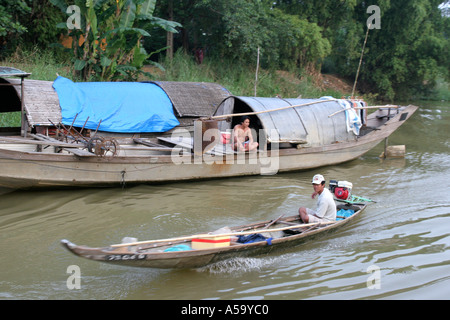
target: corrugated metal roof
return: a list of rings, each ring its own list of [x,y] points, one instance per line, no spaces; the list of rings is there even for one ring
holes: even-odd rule
[[[10,67],[0,66],[0,77],[27,77],[31,74],[15,68]]]
[[[355,135],[347,130],[345,111],[329,118],[330,114],[343,109],[339,102],[316,99],[291,99],[271,98],[231,96],[222,101],[215,113],[216,116],[233,113],[258,112],[257,116],[261,124],[262,129],[265,129],[268,141],[281,143],[286,142],[300,144],[317,145],[321,145],[333,143],[337,141],[347,141],[355,139]],[[231,122],[220,121],[219,126],[219,130],[224,131],[231,128]],[[266,111],[292,106],[292,108],[268,112]],[[309,104],[305,106],[293,107],[295,106]]]

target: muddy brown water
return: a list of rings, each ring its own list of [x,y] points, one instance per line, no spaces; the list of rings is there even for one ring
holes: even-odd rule
[[[143,185],[122,189],[98,189],[15,192],[0,195],[0,299],[151,299],[174,300],[264,299],[283,300],[314,299],[448,299],[450,295],[450,129],[450,104],[435,102],[422,105],[414,116],[389,138],[389,144],[406,144],[406,156],[401,159],[379,159],[383,144],[356,160],[344,164],[306,171],[273,175],[168,184],[155,186]],[[314,206],[310,181],[317,172],[329,179],[347,180],[353,183],[353,194],[375,199],[358,219],[342,229],[301,246],[269,255],[231,260],[196,270],[161,270],[114,266],[76,257],[61,247],[60,240],[66,238],[78,244],[101,246],[120,242],[125,235],[141,240],[186,235],[256,221],[276,218],[281,214],[295,214],[301,205]],[[77,283],[71,276],[74,266],[81,273]]]

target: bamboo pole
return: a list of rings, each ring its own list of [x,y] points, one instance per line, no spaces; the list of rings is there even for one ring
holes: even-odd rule
[[[360,107],[352,107],[343,109],[333,113],[328,116],[329,117],[331,117],[335,115],[344,111],[354,109],[354,110],[367,109],[371,109],[388,108],[400,108],[400,106],[394,105],[386,105],[384,106],[378,106]]]
[[[306,103],[297,105],[292,105],[278,108],[274,109],[261,111],[231,114],[213,116],[208,119],[216,119],[232,117],[236,116],[240,116],[253,115],[272,112],[279,111],[292,108],[305,106],[332,101],[336,101],[339,99],[328,99],[326,100],[320,100]]]
[[[257,62],[255,78],[254,95],[256,98],[257,94],[257,87],[258,79],[259,63],[260,49],[258,46],[257,55]]]
[[[267,233],[299,228],[320,225],[327,225],[336,223],[338,221],[330,221],[326,222],[313,223],[305,224],[301,224],[293,225],[285,227],[271,229],[253,230],[252,231],[236,232],[221,234],[210,234],[212,233],[204,234],[200,234],[189,236],[173,238],[143,241],[119,244],[116,244],[109,246],[115,248],[120,247],[133,246],[147,244],[155,243],[170,242],[186,240],[190,240],[198,238],[206,238],[221,237],[236,236],[254,234],[260,231],[264,233]]]
[[[281,215],[276,219],[271,222],[264,227],[263,229],[267,229],[268,228],[272,225],[274,224],[281,219],[284,215],[283,213],[282,215]]]
[[[367,40],[369,31],[371,26],[369,23],[367,30],[363,46],[362,50],[358,67],[356,77],[355,75],[355,80],[354,85],[352,91],[352,93],[351,98],[352,96],[353,98],[356,87],[357,81],[359,74],[362,61]]]

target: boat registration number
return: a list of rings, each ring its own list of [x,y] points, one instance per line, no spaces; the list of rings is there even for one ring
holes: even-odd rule
[[[145,255],[143,254],[116,254],[114,255],[110,255],[106,256],[106,260],[109,261],[118,261],[137,260],[141,260],[145,259]]]

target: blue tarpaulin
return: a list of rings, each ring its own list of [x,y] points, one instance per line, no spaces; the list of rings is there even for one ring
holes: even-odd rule
[[[349,209],[341,209],[335,214],[341,218],[337,218],[336,220],[342,220],[351,216],[354,214],[354,211]]]
[[[176,127],[179,123],[173,112],[173,106],[167,94],[158,86],[152,83],[114,82],[89,82],[75,83],[68,79],[58,76],[53,85],[58,95],[62,114],[62,124],[69,125],[90,129],[111,132],[135,133],[150,132],[164,132]]]

